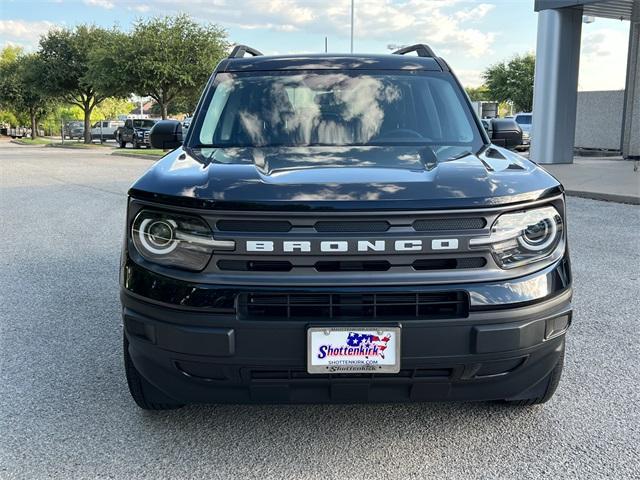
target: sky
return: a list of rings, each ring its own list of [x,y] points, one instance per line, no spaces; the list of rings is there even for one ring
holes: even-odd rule
[[[334,53],[350,52],[350,0],[27,0],[0,0],[0,47],[10,44],[22,46],[28,50],[35,50],[40,36],[51,28],[72,27],[78,24],[89,23],[107,27],[116,25],[127,31],[136,19],[187,12],[198,21],[218,24],[227,30],[230,42],[247,44],[267,54],[324,52],[324,38],[328,38],[328,51]],[[355,20],[354,53],[389,53],[389,45],[427,43],[449,63],[465,86],[481,85],[483,70],[492,64],[528,52],[535,52],[537,15],[533,10],[533,0],[355,0]],[[597,18],[593,24],[583,24],[579,84],[579,90],[611,90],[624,88],[629,22]]]

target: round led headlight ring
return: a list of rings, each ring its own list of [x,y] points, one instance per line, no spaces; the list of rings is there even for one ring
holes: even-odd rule
[[[554,219],[546,218],[537,223],[526,228],[518,239],[521,246],[531,251],[541,251],[547,248],[556,240],[557,232],[557,225]]]
[[[175,237],[175,230],[178,224],[173,220],[162,220],[147,218],[141,222],[137,232],[141,243],[148,252],[158,255],[164,255],[172,252],[178,245],[178,241]]]

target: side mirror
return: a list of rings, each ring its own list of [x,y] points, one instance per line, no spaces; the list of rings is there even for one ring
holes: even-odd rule
[[[491,136],[492,142],[496,145],[511,149],[522,145],[522,130],[515,120],[503,118],[505,119],[492,119],[491,122],[492,131]]]
[[[152,128],[149,135],[151,145],[154,148],[166,150],[172,150],[182,145],[182,126],[180,122],[173,120],[163,120],[156,123]]]

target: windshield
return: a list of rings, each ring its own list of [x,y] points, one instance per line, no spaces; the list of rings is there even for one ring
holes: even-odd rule
[[[413,145],[448,145],[477,150],[484,142],[457,85],[449,75],[421,72],[339,72],[327,70],[308,72],[255,72],[238,74],[224,73],[216,75],[214,87],[205,100],[202,114],[198,115],[190,146],[230,147],[307,146]]]
[[[137,128],[149,128],[153,127],[156,122],[155,120],[148,120],[144,119],[146,120],[133,120],[133,126]]]
[[[517,115],[515,119],[516,122],[521,125],[530,125],[532,122],[532,115]]]

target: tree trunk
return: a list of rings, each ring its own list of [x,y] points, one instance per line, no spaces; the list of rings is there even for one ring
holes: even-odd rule
[[[34,111],[30,111],[31,129],[31,138],[34,139],[38,137],[37,123],[37,119],[36,115]]]
[[[92,109],[86,105],[83,110],[84,112],[84,144],[92,144],[91,131],[91,113]]]
[[[161,105],[161,115],[163,120],[166,120],[168,115],[168,106],[166,102],[163,102]]]

